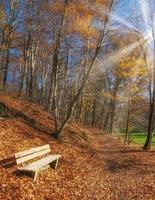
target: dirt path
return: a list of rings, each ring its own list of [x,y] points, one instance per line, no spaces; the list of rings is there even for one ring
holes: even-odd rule
[[[98,156],[100,155],[102,160],[102,169],[99,175],[98,180],[99,185],[102,185],[102,178],[104,178],[105,188],[109,188],[109,196],[104,196],[101,198],[124,200],[131,200],[129,199],[137,200],[141,199],[142,200],[148,200],[155,199],[155,152],[145,152],[139,149],[128,147],[122,144],[116,139],[111,136],[99,134],[92,134],[90,138],[92,142],[96,148]],[[106,175],[101,177],[102,172]]]

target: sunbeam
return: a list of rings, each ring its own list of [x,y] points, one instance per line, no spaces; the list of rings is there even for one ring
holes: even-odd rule
[[[112,55],[110,55],[105,58],[104,65],[108,67],[111,66],[115,65],[116,64],[122,59],[129,55],[135,48],[139,46],[139,41],[137,41],[133,43],[129,45],[128,45],[121,49],[116,51],[117,52],[112,53]]]
[[[130,29],[135,30],[140,32],[140,30],[139,29],[135,27],[130,23],[126,20],[121,17],[117,16],[119,15],[113,14],[111,17],[113,21],[115,21],[121,24]]]
[[[139,1],[139,6],[140,6],[143,19],[145,27],[146,32],[149,32],[149,28],[150,30],[149,26],[150,16],[149,17],[150,11],[150,9],[147,1],[145,0],[139,0],[138,3]]]
[[[95,67],[95,72],[104,72],[110,67],[114,67],[114,65],[116,65],[119,61],[120,63],[120,60],[127,56],[139,45],[139,41],[137,41],[133,43],[124,47],[123,49],[119,50],[117,50],[109,55],[105,56],[106,57],[102,60],[98,59],[96,64]]]
[[[134,26],[129,22],[125,19],[121,17],[116,14],[112,13],[111,18],[113,21],[117,22],[126,27],[130,29],[135,30],[139,32],[141,32],[140,29],[139,29]],[[106,15],[106,13],[101,5],[101,7],[99,7],[95,8],[92,4],[91,5],[89,1],[88,4],[88,6],[92,8],[90,9],[92,9],[96,12],[100,14],[101,16]]]
[[[124,58],[129,55],[132,51],[140,45],[140,41],[142,43],[146,43],[151,40],[152,40],[151,33],[150,33],[146,35],[145,34],[144,38],[135,42],[130,44],[119,50],[117,50],[109,55],[105,56],[104,60],[102,60],[102,61],[98,59],[95,67],[96,70],[94,71],[106,71],[107,68],[115,66],[116,64],[120,62],[120,60]]]

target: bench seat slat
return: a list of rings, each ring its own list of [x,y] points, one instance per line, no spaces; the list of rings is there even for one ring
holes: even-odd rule
[[[31,160],[37,157],[41,156],[50,152],[50,149],[46,149],[29,155],[27,156],[16,159],[17,164],[24,163],[26,161]]]
[[[48,156],[44,158],[30,164],[22,168],[19,168],[19,170],[28,171],[34,171],[38,170],[43,167],[60,158],[62,156],[60,155],[52,155]]]
[[[45,144],[47,145],[40,146],[27,150],[16,153],[15,156],[16,159],[26,156],[30,154],[34,154],[33,153],[47,149],[51,149],[50,148],[49,144]]]

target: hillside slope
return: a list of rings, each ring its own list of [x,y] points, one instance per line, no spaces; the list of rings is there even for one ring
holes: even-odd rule
[[[142,199],[147,200],[155,199],[155,157],[154,152],[143,152],[138,149],[129,148],[123,145],[111,136],[103,134],[102,132],[96,129],[85,128],[74,123],[70,124],[65,131],[65,136],[62,144],[57,142],[58,141],[53,140],[50,134],[54,127],[53,119],[50,113],[46,112],[42,107],[15,99],[8,96],[0,96],[0,101],[8,107],[10,111],[8,118],[1,118],[0,123],[0,200],[6,200],[10,199],[19,200],[105,200],[129,200],[131,199],[138,200]],[[50,169],[42,171],[34,185],[32,181],[32,178],[25,175],[20,175],[16,174],[16,165],[13,156],[17,152],[41,145],[49,143],[53,154],[62,154],[57,170]]]

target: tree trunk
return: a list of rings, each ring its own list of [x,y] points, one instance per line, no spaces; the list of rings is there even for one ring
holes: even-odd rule
[[[147,138],[145,143],[143,147],[143,149],[148,151],[150,149],[152,140],[154,125],[153,127],[154,123],[154,111],[153,106],[154,108],[154,102],[153,105],[150,106],[149,122],[148,127]]]
[[[150,88],[150,94],[153,94],[151,95],[150,96],[150,109],[149,116],[148,131],[147,138],[145,143],[143,147],[144,150],[149,150],[151,145],[153,133],[153,131],[155,123],[155,36],[153,24],[152,25],[152,35],[154,43],[153,42],[154,47],[153,52],[154,50],[153,54],[154,52],[153,68],[152,77],[153,75],[152,84],[152,91]],[[152,22],[153,23],[154,21],[154,17],[151,12]]]

